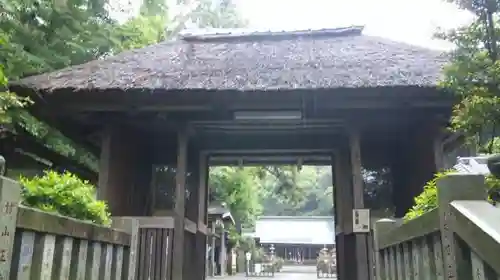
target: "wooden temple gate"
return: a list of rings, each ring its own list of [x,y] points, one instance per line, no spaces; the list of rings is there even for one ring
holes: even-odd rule
[[[311,164],[332,165],[335,189],[335,214],[338,227],[336,237],[339,279],[370,279],[370,234],[353,232],[352,210],[366,208],[362,168],[391,167],[393,180],[392,200],[396,208],[396,215],[401,216],[413,204],[413,198],[441,164],[442,142],[446,135],[443,131],[454,99],[434,88],[443,62],[438,53],[398,45],[362,35],[360,27],[337,30],[254,34],[237,36],[229,35],[186,36],[173,44],[161,44],[42,76],[29,77],[12,87],[13,91],[32,98],[36,104],[30,109],[34,115],[60,130],[65,135],[99,155],[99,198],[107,200],[113,217],[153,217],[162,221],[161,226],[148,225],[139,238],[161,241],[157,236],[172,236],[171,251],[173,256],[169,274],[175,280],[204,278],[207,228],[208,165],[285,164]],[[171,169],[171,180],[160,186],[154,183],[153,168],[157,166]],[[153,257],[150,261],[162,274],[161,264]],[[301,46],[291,50],[292,45]]]

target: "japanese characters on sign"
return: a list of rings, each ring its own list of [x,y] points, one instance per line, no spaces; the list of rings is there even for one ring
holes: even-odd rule
[[[370,209],[353,209],[353,217],[352,215],[353,221],[353,232],[356,233],[369,233],[370,231]]]

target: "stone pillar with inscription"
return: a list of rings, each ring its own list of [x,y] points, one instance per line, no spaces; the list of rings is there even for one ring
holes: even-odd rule
[[[458,276],[460,270],[466,268],[468,260],[462,259],[462,255],[458,246],[458,240],[456,240],[456,236],[450,226],[454,219],[450,204],[454,200],[487,200],[487,195],[484,175],[457,174],[453,174],[442,178],[437,181],[438,203],[438,208],[440,220],[440,228],[443,253],[443,258],[445,265],[445,278],[451,280],[462,279]]]
[[[12,180],[5,177],[0,177],[0,207],[1,211],[0,218],[0,280],[6,280],[10,279],[10,272],[13,254],[14,238],[16,229],[18,206],[21,200],[21,188],[18,182]]]

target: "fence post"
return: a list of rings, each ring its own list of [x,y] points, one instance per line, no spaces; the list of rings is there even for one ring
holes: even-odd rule
[[[441,238],[442,243],[445,279],[454,280],[458,278],[458,270],[467,268],[467,265],[463,265],[465,261],[459,248],[454,234],[450,228],[450,220],[455,219],[452,215],[450,203],[456,200],[487,200],[487,189],[483,175],[459,174],[454,173],[437,180],[438,209],[439,213]]]
[[[0,280],[6,280],[10,279],[10,274],[13,252],[14,241],[16,229],[18,206],[21,200],[21,188],[18,182],[2,176],[0,178],[0,247]]]
[[[397,227],[398,224],[396,220],[390,219],[384,218],[386,219],[381,219],[375,222],[373,230],[373,234],[374,246],[373,245],[375,256],[375,272],[377,280],[384,280],[389,279],[390,275],[386,275],[388,271],[388,268],[384,262],[384,255],[380,249],[379,239],[381,235]]]
[[[138,247],[139,243],[139,222],[137,218],[131,217],[112,217],[112,227],[123,230],[127,232],[131,235],[129,251],[124,253],[126,254],[123,257],[123,271],[122,279],[132,280],[136,279],[138,271],[139,249]]]

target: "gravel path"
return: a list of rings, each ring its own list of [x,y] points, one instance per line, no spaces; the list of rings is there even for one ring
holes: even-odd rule
[[[260,280],[258,279],[265,280],[318,280],[316,272],[316,266],[284,266],[281,272],[275,274],[274,278],[268,277],[247,277],[243,274],[233,276],[221,277],[209,278],[207,279],[220,280]],[[336,276],[332,278],[322,278],[319,280],[336,280]]]

